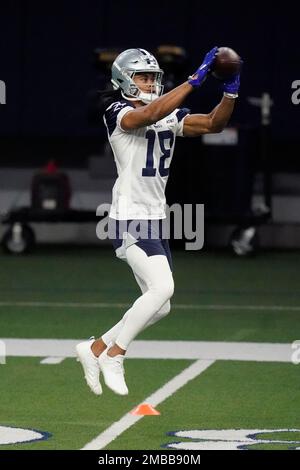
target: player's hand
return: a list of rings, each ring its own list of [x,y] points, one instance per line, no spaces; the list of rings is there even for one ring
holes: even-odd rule
[[[234,94],[238,94],[239,89],[240,85],[240,73],[237,73],[229,79],[224,82],[223,85],[223,91],[227,93]]]
[[[198,87],[202,85],[202,84],[206,79],[209,72],[211,68],[211,66],[215,59],[216,54],[218,50],[218,47],[214,47],[213,49],[206,54],[203,62],[197,70],[193,75],[188,77],[188,83],[192,85],[194,87]]]

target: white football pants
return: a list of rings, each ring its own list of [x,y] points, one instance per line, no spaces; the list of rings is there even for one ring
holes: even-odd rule
[[[134,244],[126,249],[126,261],[132,269],[136,280],[140,287],[143,294],[137,299],[129,310],[127,310],[122,319],[101,337],[106,345],[112,342],[117,344],[122,349],[127,350],[130,343],[139,333],[147,327],[154,324],[170,312],[170,300],[174,291],[174,283],[172,273],[166,256],[162,255],[157,255],[149,256],[140,248]]]

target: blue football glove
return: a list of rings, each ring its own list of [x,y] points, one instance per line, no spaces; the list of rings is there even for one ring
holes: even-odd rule
[[[204,81],[205,81],[210,70],[211,66],[215,59],[216,54],[218,50],[218,47],[214,47],[213,49],[206,54],[203,62],[201,65],[193,75],[188,77],[188,83],[192,85],[193,87],[197,87],[201,86]]]
[[[237,95],[239,90],[240,84],[240,73],[237,73],[223,83],[223,91],[230,94]]]

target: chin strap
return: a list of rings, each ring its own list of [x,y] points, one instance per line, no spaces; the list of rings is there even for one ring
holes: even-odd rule
[[[145,93],[141,93],[139,97],[140,100],[146,104],[148,104],[152,102],[158,98],[159,97],[158,95],[154,93],[150,94]]]
[[[129,101],[137,101],[139,100],[138,97],[132,97],[125,95],[123,91],[121,91],[121,94],[123,98]]]
[[[140,92],[140,95],[136,97],[132,97],[125,95],[123,91],[121,91],[121,94],[123,98],[129,101],[141,101],[146,104],[148,104],[155,100],[159,97],[157,94],[153,93],[149,93]]]

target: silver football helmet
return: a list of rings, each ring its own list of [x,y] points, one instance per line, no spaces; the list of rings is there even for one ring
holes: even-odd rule
[[[163,85],[161,84],[163,72],[154,56],[145,50],[143,49],[128,49],[119,54],[112,65],[112,76],[111,81],[115,90],[120,89],[123,97],[128,100],[140,100],[147,104],[156,99],[163,93]],[[151,93],[143,92],[136,84],[133,79],[136,73],[143,73],[155,73],[155,79]]]

